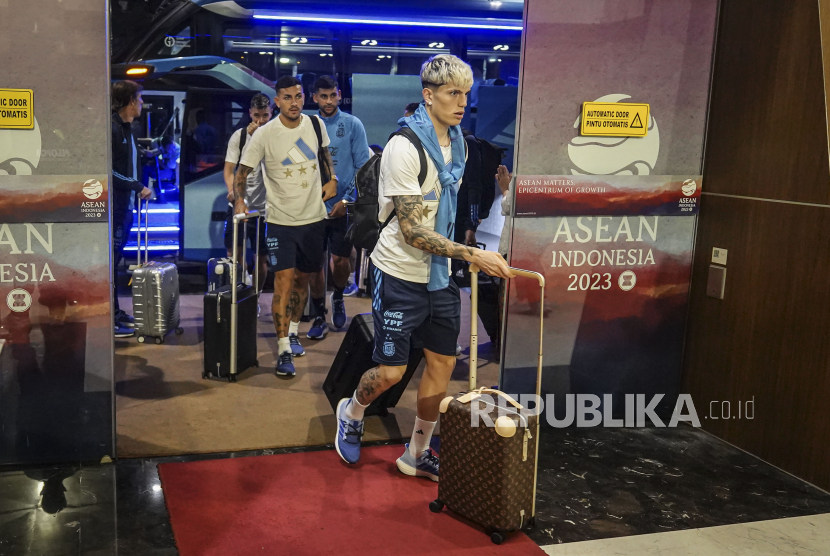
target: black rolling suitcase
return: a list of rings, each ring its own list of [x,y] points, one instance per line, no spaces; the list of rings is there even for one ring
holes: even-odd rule
[[[323,389],[334,411],[341,399],[352,397],[364,373],[378,365],[372,359],[374,344],[374,325],[371,313],[354,316],[323,385]],[[410,352],[407,368],[401,380],[371,403],[365,412],[366,416],[376,415],[387,416],[387,409],[396,405],[423,357],[423,349],[413,347]]]
[[[222,378],[235,383],[238,374],[252,367],[258,366],[257,351],[257,339],[258,269],[259,264],[255,265],[254,285],[249,286],[238,282],[238,275],[239,264],[230,265],[231,273],[230,284],[210,291],[204,296],[204,359],[203,378]],[[234,220],[234,260],[241,260],[237,257],[238,243],[238,232],[240,224],[250,218],[258,217],[258,212],[254,211],[243,215],[235,215]],[[244,259],[247,239],[243,243],[242,258]],[[257,240],[257,258],[259,245]]]

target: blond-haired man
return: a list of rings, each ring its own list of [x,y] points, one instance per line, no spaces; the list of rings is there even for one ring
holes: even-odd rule
[[[426,366],[418,391],[417,416],[411,440],[396,465],[403,474],[438,480],[439,460],[428,447],[455,362],[456,343],[460,329],[460,299],[458,287],[450,279],[449,258],[461,259],[476,264],[490,275],[507,278],[512,275],[500,254],[452,242],[457,193],[465,165],[465,143],[460,124],[474,78],[469,65],[453,55],[437,55],[424,62],[421,73],[423,102],[412,116],[401,118],[399,124],[410,128],[418,137],[426,153],[427,171],[423,185],[419,184],[420,163],[418,149],[407,137],[395,135],[383,151],[379,188],[379,220],[384,221],[394,211],[396,215],[382,231],[372,255],[371,283],[375,332],[374,360],[379,365],[364,374],[352,398],[344,398],[337,406],[338,430],[335,445],[339,455],[349,464],[359,460],[364,410],[374,399],[401,379],[406,369],[411,340],[415,337],[424,350]]]

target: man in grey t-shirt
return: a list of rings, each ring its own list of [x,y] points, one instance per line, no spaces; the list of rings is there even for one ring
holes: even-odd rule
[[[246,128],[235,131],[229,139],[225,161],[223,177],[227,188],[228,210],[224,238],[224,242],[229,258],[233,256],[233,228],[234,200],[233,182],[235,172],[244,152],[250,144],[253,134],[273,117],[270,99],[259,92],[251,100],[249,112],[252,121]],[[257,224],[255,220],[247,220],[247,236],[250,240],[252,249],[256,248],[254,241],[259,241],[259,279],[258,290],[263,288],[268,272],[268,262],[266,242],[266,193],[261,165],[259,165],[247,176],[246,200],[249,211],[260,211],[259,235],[257,239]],[[243,132],[247,135],[242,143]],[[240,231],[240,243],[243,236]]]

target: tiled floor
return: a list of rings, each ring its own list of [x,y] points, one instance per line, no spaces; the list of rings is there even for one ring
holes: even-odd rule
[[[542,430],[536,528],[528,534],[551,555],[621,556],[830,555],[830,495],[782,472],[698,430],[686,427],[677,429],[624,429]],[[174,556],[177,552],[157,472],[158,462],[262,455],[305,450],[301,448],[152,459],[129,459],[106,465],[51,467],[34,469],[0,470],[0,556]]]
[[[770,556],[787,555],[824,556],[830,553],[830,513],[821,515],[791,518],[655,534],[548,546],[542,548],[551,556],[749,556]]]

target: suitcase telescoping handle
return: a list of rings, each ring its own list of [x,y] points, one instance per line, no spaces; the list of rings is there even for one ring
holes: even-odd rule
[[[141,239],[142,207],[142,199],[137,195],[138,201],[138,209],[137,246],[137,256],[138,254],[137,266],[139,267],[149,262],[149,199],[145,200],[144,209],[144,231],[145,235],[144,240],[144,263],[142,263],[142,243]],[[124,233],[129,233],[129,230],[125,230]]]
[[[234,214],[233,219],[233,255],[231,263],[231,327],[230,366],[229,371],[231,375],[237,374],[238,324],[238,298],[237,277],[238,245],[239,229],[241,224],[251,218],[257,218],[256,255],[254,262],[254,287],[258,297],[259,277],[259,237],[260,215],[259,211],[250,211],[243,214]],[[243,240],[242,255],[242,260],[246,258],[247,237]],[[247,228],[244,233],[247,235]]]
[[[469,389],[471,391],[476,389],[477,373],[478,321],[477,317],[478,311],[478,278],[479,266],[470,263],[471,289],[471,328]],[[543,275],[537,272],[529,271],[512,267],[509,267],[512,272],[518,276],[536,279],[540,285],[540,316],[539,339],[537,370],[536,395],[539,396],[541,392],[541,384],[543,349],[544,319],[544,301],[545,279]]]

